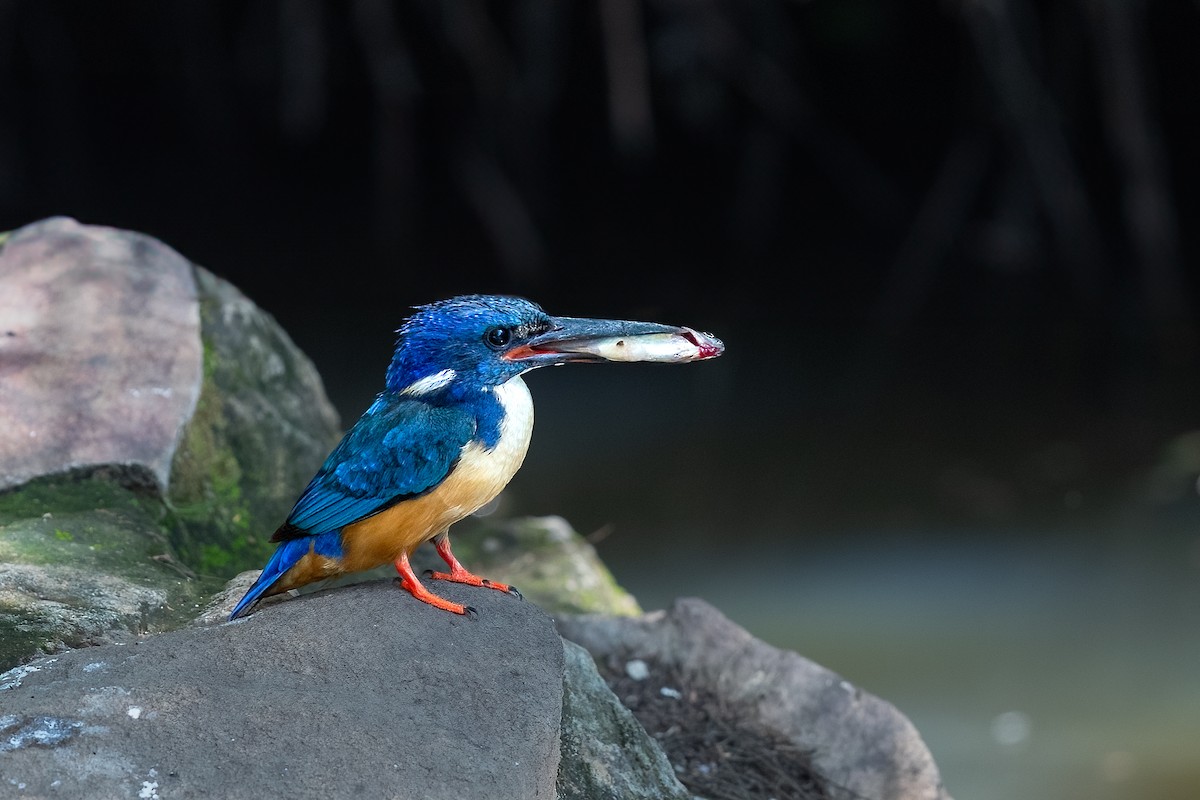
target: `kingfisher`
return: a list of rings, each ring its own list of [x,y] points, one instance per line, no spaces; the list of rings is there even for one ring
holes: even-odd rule
[[[418,306],[399,328],[383,391],[328,456],[270,540],[279,543],[274,554],[230,616],[231,620],[250,612],[262,598],[340,575],[394,563],[400,585],[416,599],[455,614],[474,614],[474,608],[447,600],[428,590],[415,576],[408,557],[420,545],[431,540],[449,571],[426,573],[429,578],[519,594],[514,587],[477,576],[463,567],[451,550],[449,528],[495,498],[520,468],[529,446],[533,424],[533,403],[521,374],[536,368],[575,362],[620,361],[684,362],[714,358],[725,350],[719,338],[689,328],[642,322],[550,316],[532,300],[505,295],[467,295]]]

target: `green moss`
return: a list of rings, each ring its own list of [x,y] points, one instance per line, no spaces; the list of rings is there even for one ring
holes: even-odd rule
[[[264,537],[254,535],[254,515],[243,491],[244,474],[240,463],[228,441],[227,420],[223,414],[224,398],[215,378],[219,358],[210,343],[204,347],[204,380],[195,413],[187,428],[173,464],[168,496],[170,539],[184,562],[201,574],[225,577],[259,564],[269,556],[271,548]]]
[[[132,634],[180,627],[193,616],[200,602],[221,586],[219,581],[198,579],[181,566],[160,524],[165,518],[163,504],[153,495],[114,483],[111,472],[45,477],[0,495],[0,560],[17,576],[0,596],[0,671],[40,652],[85,645],[123,631]]]
[[[0,560],[32,565],[72,565],[108,574],[147,576],[158,573],[161,568],[154,558],[165,556],[174,559],[167,538],[157,524],[162,506],[132,492],[98,477],[61,478],[41,480],[0,497]],[[97,504],[89,509],[80,499],[90,499]],[[56,491],[62,502],[54,501]]]
[[[167,497],[171,541],[184,562],[201,574],[229,577],[245,569],[260,567],[274,550],[268,539],[287,514],[296,497],[337,439],[336,417],[324,396],[315,372],[274,321],[251,304],[230,285],[197,268],[203,354],[202,381],[198,403],[174,458]]]
[[[157,502],[114,481],[103,471],[96,471],[86,475],[61,475],[38,478],[15,489],[0,493],[0,524],[12,520],[40,516],[46,513],[64,513],[90,511],[96,509],[144,511],[147,505],[156,506]]]
[[[25,620],[18,616],[8,613],[4,607],[0,607],[0,672],[6,671],[28,659],[39,652],[48,652],[55,649],[55,636],[43,626],[32,620]]]

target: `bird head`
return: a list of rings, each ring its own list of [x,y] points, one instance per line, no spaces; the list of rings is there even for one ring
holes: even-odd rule
[[[653,323],[549,316],[538,304],[519,297],[492,295],[468,295],[419,306],[399,329],[395,353],[386,377],[389,391],[423,394],[444,389],[468,391],[495,387],[533,368],[580,361],[693,360],[715,357],[724,350],[720,341],[691,329]],[[664,344],[678,340],[688,352],[687,357],[670,354]]]

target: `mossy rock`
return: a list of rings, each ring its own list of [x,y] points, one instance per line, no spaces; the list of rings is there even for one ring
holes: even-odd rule
[[[453,535],[454,550],[464,564],[479,574],[516,585],[525,597],[551,613],[597,613],[627,616],[643,613],[636,599],[619,585],[592,545],[559,515],[495,520],[491,517],[460,523],[461,535]]]
[[[552,614],[603,614],[619,616],[636,616],[643,612],[636,599],[619,585],[592,545],[559,516],[501,518],[489,517],[469,517],[453,527],[451,532],[453,551],[466,568],[479,575],[517,587],[526,601],[532,602]],[[229,583],[225,592],[212,603],[203,615],[205,624],[224,619],[234,604],[250,586],[257,573],[241,574]],[[390,564],[378,568],[307,586],[293,592],[299,594],[396,576],[395,570]],[[427,570],[442,571],[446,566],[431,545],[422,545],[411,555],[411,563],[417,575]],[[426,586],[437,592],[436,582],[429,582]]]
[[[0,395],[0,455],[0,667],[64,648],[123,639],[186,624],[226,577],[263,562],[272,549],[267,540],[340,435],[339,422],[313,366],[271,317],[233,287],[147,235],[53,218],[24,227],[5,241],[0,280],[12,321],[4,339],[5,382]]]
[[[167,513],[156,493],[125,488],[102,470],[87,474],[63,475],[39,479],[0,495],[0,672],[36,655],[91,644],[127,641],[143,634],[176,628],[195,616],[198,608],[217,586],[218,580],[199,578],[177,560],[161,522]]]
[[[337,415],[327,398],[317,370],[270,315],[258,308],[232,285],[198,266],[195,271],[200,307],[204,363],[201,395],[174,459],[166,497],[172,514],[168,522],[169,535],[182,560],[201,574],[228,578],[250,567],[261,566],[274,549],[268,538],[287,516],[294,501],[341,436]]]

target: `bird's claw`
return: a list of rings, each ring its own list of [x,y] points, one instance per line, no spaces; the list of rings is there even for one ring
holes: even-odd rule
[[[485,578],[481,580],[481,586],[494,589],[501,590],[519,599],[523,600],[523,596],[519,590],[514,586],[510,584],[500,584]]]
[[[474,607],[470,606],[464,606],[463,616],[469,619],[474,620],[478,617],[478,612]]]

